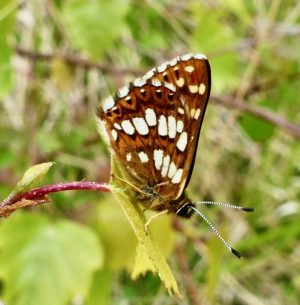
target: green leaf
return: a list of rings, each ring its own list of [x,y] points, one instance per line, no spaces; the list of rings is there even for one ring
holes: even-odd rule
[[[154,273],[156,272],[155,266],[149,258],[146,252],[145,251],[144,247],[141,246],[139,243],[136,249],[136,255],[134,267],[132,271],[131,277],[135,280],[136,279],[141,275],[145,275],[147,273],[146,272],[150,271]]]
[[[85,305],[107,305],[111,304],[110,299],[113,281],[112,273],[106,269],[102,269],[95,273],[89,293]]]
[[[39,183],[47,173],[50,168],[55,163],[51,162],[46,162],[48,163],[43,163],[35,165],[29,168],[24,174],[22,178],[17,184],[16,188],[13,193],[18,193],[25,192]]]
[[[126,27],[125,17],[128,7],[127,1],[123,0],[88,1],[82,0],[75,0],[71,1],[65,1],[62,10],[62,18],[66,25],[65,30],[69,36],[73,45],[95,59],[100,58],[106,50],[108,50],[120,36]]]
[[[164,256],[159,248],[154,244],[150,232],[148,235],[145,231],[145,217],[142,211],[141,206],[138,202],[133,202],[134,198],[131,198],[130,193],[123,188],[120,188],[125,186],[124,183],[120,183],[120,180],[113,178],[112,181],[113,188],[112,189],[113,194],[121,206],[131,224],[132,227],[141,247],[143,248],[144,254],[146,254],[149,260],[144,267],[149,268],[149,261],[152,263],[153,267],[156,271],[170,294],[175,294],[180,297],[180,294],[178,288],[177,283],[167,262],[166,261]],[[120,164],[118,164],[113,155],[112,158],[112,169],[115,176],[121,178],[126,178],[126,174],[124,173],[122,168]]]
[[[111,193],[105,196],[105,201],[102,200],[98,207],[97,225],[105,253],[105,265],[109,270],[118,271],[121,269],[132,270],[133,265],[136,252],[137,241],[130,225],[122,210]]]
[[[66,304],[76,297],[83,297],[87,293],[92,276],[94,271],[98,269],[102,264],[102,252],[99,242],[93,232],[83,226],[67,221],[60,221],[53,224],[45,217],[38,215],[32,215],[23,213],[19,213],[10,217],[10,221],[2,222],[0,233],[0,258],[1,262],[0,267],[0,276],[5,284],[4,295],[4,299],[7,304],[22,305],[54,305]]]
[[[171,226],[171,220],[169,215],[163,215],[154,220],[150,225],[149,229],[152,234],[152,238],[155,243],[163,253],[165,257],[169,257],[174,249],[175,237],[174,231]],[[136,255],[134,267],[132,273],[132,278],[135,279],[139,277],[139,275],[145,275],[147,271],[155,271],[154,267],[152,263],[149,259],[144,250],[139,244]]]
[[[243,114],[239,119],[239,121],[242,127],[248,135],[250,137],[255,141],[262,142],[264,142],[268,140],[273,134],[275,129],[276,129],[274,125],[261,119],[249,114]],[[263,99],[256,104],[267,109],[266,110],[270,109],[275,111],[278,107],[279,106],[274,103],[270,103],[270,101]]]

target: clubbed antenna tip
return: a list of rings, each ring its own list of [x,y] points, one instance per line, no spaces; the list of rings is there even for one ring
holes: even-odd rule
[[[248,212],[253,212],[254,210],[254,208],[247,207],[243,207],[242,210]]]
[[[231,247],[231,252],[237,257],[240,259],[242,257],[240,253],[236,250],[232,248]]]

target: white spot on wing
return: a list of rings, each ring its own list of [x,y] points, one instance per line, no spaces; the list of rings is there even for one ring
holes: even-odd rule
[[[129,163],[132,159],[132,154],[131,153],[127,153],[126,155],[126,159]]]
[[[160,72],[161,72],[165,71],[167,67],[167,63],[163,63],[163,64],[158,67],[157,66],[157,71]]]
[[[194,67],[192,66],[186,66],[184,69],[186,72],[191,73],[194,71]]]
[[[173,116],[169,116],[168,119],[168,128],[169,138],[175,138],[176,134],[176,121],[174,117]]]
[[[114,123],[114,127],[119,130],[121,130],[122,129],[120,125],[118,123]]]
[[[158,150],[154,150],[154,155],[153,155],[155,166],[156,169],[159,170],[162,164],[163,160],[163,150],[159,149]]]
[[[145,78],[142,77],[137,79],[133,82],[133,85],[137,87],[141,87],[146,84],[146,82]]]
[[[167,124],[166,117],[163,115],[162,114],[159,118],[158,125],[158,134],[161,136],[166,136],[168,132],[167,129]]]
[[[199,118],[201,111],[200,107],[199,109],[198,107],[194,115],[194,119],[197,120]]]
[[[206,87],[204,83],[201,83],[199,86],[199,94],[203,95],[205,93]]]
[[[174,184],[180,183],[182,176],[183,173],[183,169],[178,169],[172,179],[171,182]]]
[[[172,178],[175,174],[177,169],[175,163],[173,162],[172,161],[169,167],[168,176],[170,178]]]
[[[129,135],[133,135],[135,131],[135,130],[132,124],[129,120],[126,120],[122,121],[121,125],[125,133]]]
[[[146,108],[145,115],[146,121],[149,126],[155,126],[157,122],[156,118],[156,114],[154,110],[150,108],[148,108],[147,110]]]
[[[146,121],[142,118],[137,117],[132,119],[133,121],[133,123],[137,131],[142,135],[147,135],[149,133],[149,129],[147,123],[146,125]]]
[[[170,66],[175,66],[177,64],[178,58],[179,57],[177,57],[173,59],[168,62]]]
[[[176,92],[176,87],[172,84],[168,82],[165,82],[164,85],[165,87],[174,92]]]
[[[140,159],[141,162],[143,163],[147,163],[149,161],[148,157],[146,153],[142,151],[142,153],[141,151],[138,155]]]
[[[196,85],[190,85],[189,87],[189,91],[192,93],[194,93],[198,92],[198,86]]]
[[[128,86],[125,86],[121,88],[118,92],[119,99],[120,98],[122,98],[128,95],[129,91],[129,90]]]
[[[190,59],[195,55],[191,53],[187,54],[185,54],[180,57],[180,58],[182,61],[186,61]]]
[[[181,133],[183,130],[184,126],[183,121],[179,120],[178,119],[176,129],[178,133]]]
[[[184,114],[184,109],[180,107],[178,109],[177,107],[177,112],[180,114]]]
[[[203,54],[197,53],[199,54],[195,54],[194,57],[196,59],[207,59],[207,57]]]
[[[178,78],[180,79],[176,80],[176,84],[180,87],[183,87],[184,83],[185,83],[184,78],[180,77],[182,78]]]
[[[103,111],[105,112],[110,109],[115,105],[115,102],[112,96],[110,96],[104,100],[102,107]]]
[[[144,79],[148,80],[149,79],[153,77],[155,73],[155,68],[154,68],[149,71],[144,75]]]
[[[113,129],[111,132],[112,138],[116,141],[118,136],[117,131]]]
[[[168,155],[163,158],[163,163],[161,173],[162,177],[165,177],[167,174],[170,161],[170,156]]]
[[[187,134],[188,133],[185,132],[181,133],[181,134],[178,140],[176,145],[179,150],[183,152],[185,150],[187,143]]]
[[[151,80],[152,85],[156,87],[162,86],[161,82],[157,79],[155,78]]]

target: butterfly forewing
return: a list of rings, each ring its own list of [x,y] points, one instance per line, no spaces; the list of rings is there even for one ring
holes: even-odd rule
[[[110,144],[114,153],[132,178],[137,187],[147,186],[156,190],[159,194],[170,201],[175,200],[181,196],[189,181],[192,172],[200,130],[209,96],[210,88],[210,70],[208,62],[203,55],[186,54],[163,64],[155,69],[151,70],[142,77],[136,80],[127,87],[123,87],[114,97],[107,99],[98,111],[98,115],[109,138]]]

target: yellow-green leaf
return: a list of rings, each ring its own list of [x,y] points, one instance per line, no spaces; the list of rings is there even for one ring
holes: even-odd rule
[[[141,246],[139,243],[136,249],[136,256],[133,270],[131,276],[133,280],[137,279],[140,275],[144,275],[149,271],[156,273],[156,270],[154,265],[150,259],[145,251],[144,247]]]
[[[161,250],[165,257],[169,257],[172,252],[174,248],[175,236],[174,232],[171,226],[171,220],[169,215],[162,215],[153,221],[149,227],[149,229],[152,234],[152,238],[154,242],[159,248]],[[134,266],[132,273],[132,278],[135,279],[141,275],[145,275],[147,271],[155,272],[155,268],[145,252],[144,248],[139,245],[137,248]]]
[[[161,251],[153,242],[151,237],[151,233],[146,234],[145,229],[145,217],[138,202],[133,202],[129,192],[125,190],[126,185],[123,183],[121,183],[119,179],[113,178],[112,181],[112,191],[115,197],[121,206],[130,222],[133,229],[141,247],[142,247],[144,252],[153,265],[153,266],[156,271],[170,294],[175,294],[180,297],[177,283],[167,262],[164,256]],[[124,178],[126,175],[122,170],[121,166],[115,159],[112,155],[112,166],[113,172],[116,177]],[[149,263],[143,259],[145,264],[145,268],[149,268]],[[141,257],[145,254],[140,254]]]
[[[13,193],[19,193],[24,192],[37,185],[40,181],[47,173],[50,168],[54,163],[52,162],[46,162],[48,163],[43,163],[35,165],[29,168],[24,174],[22,178],[17,184],[16,188]]]

